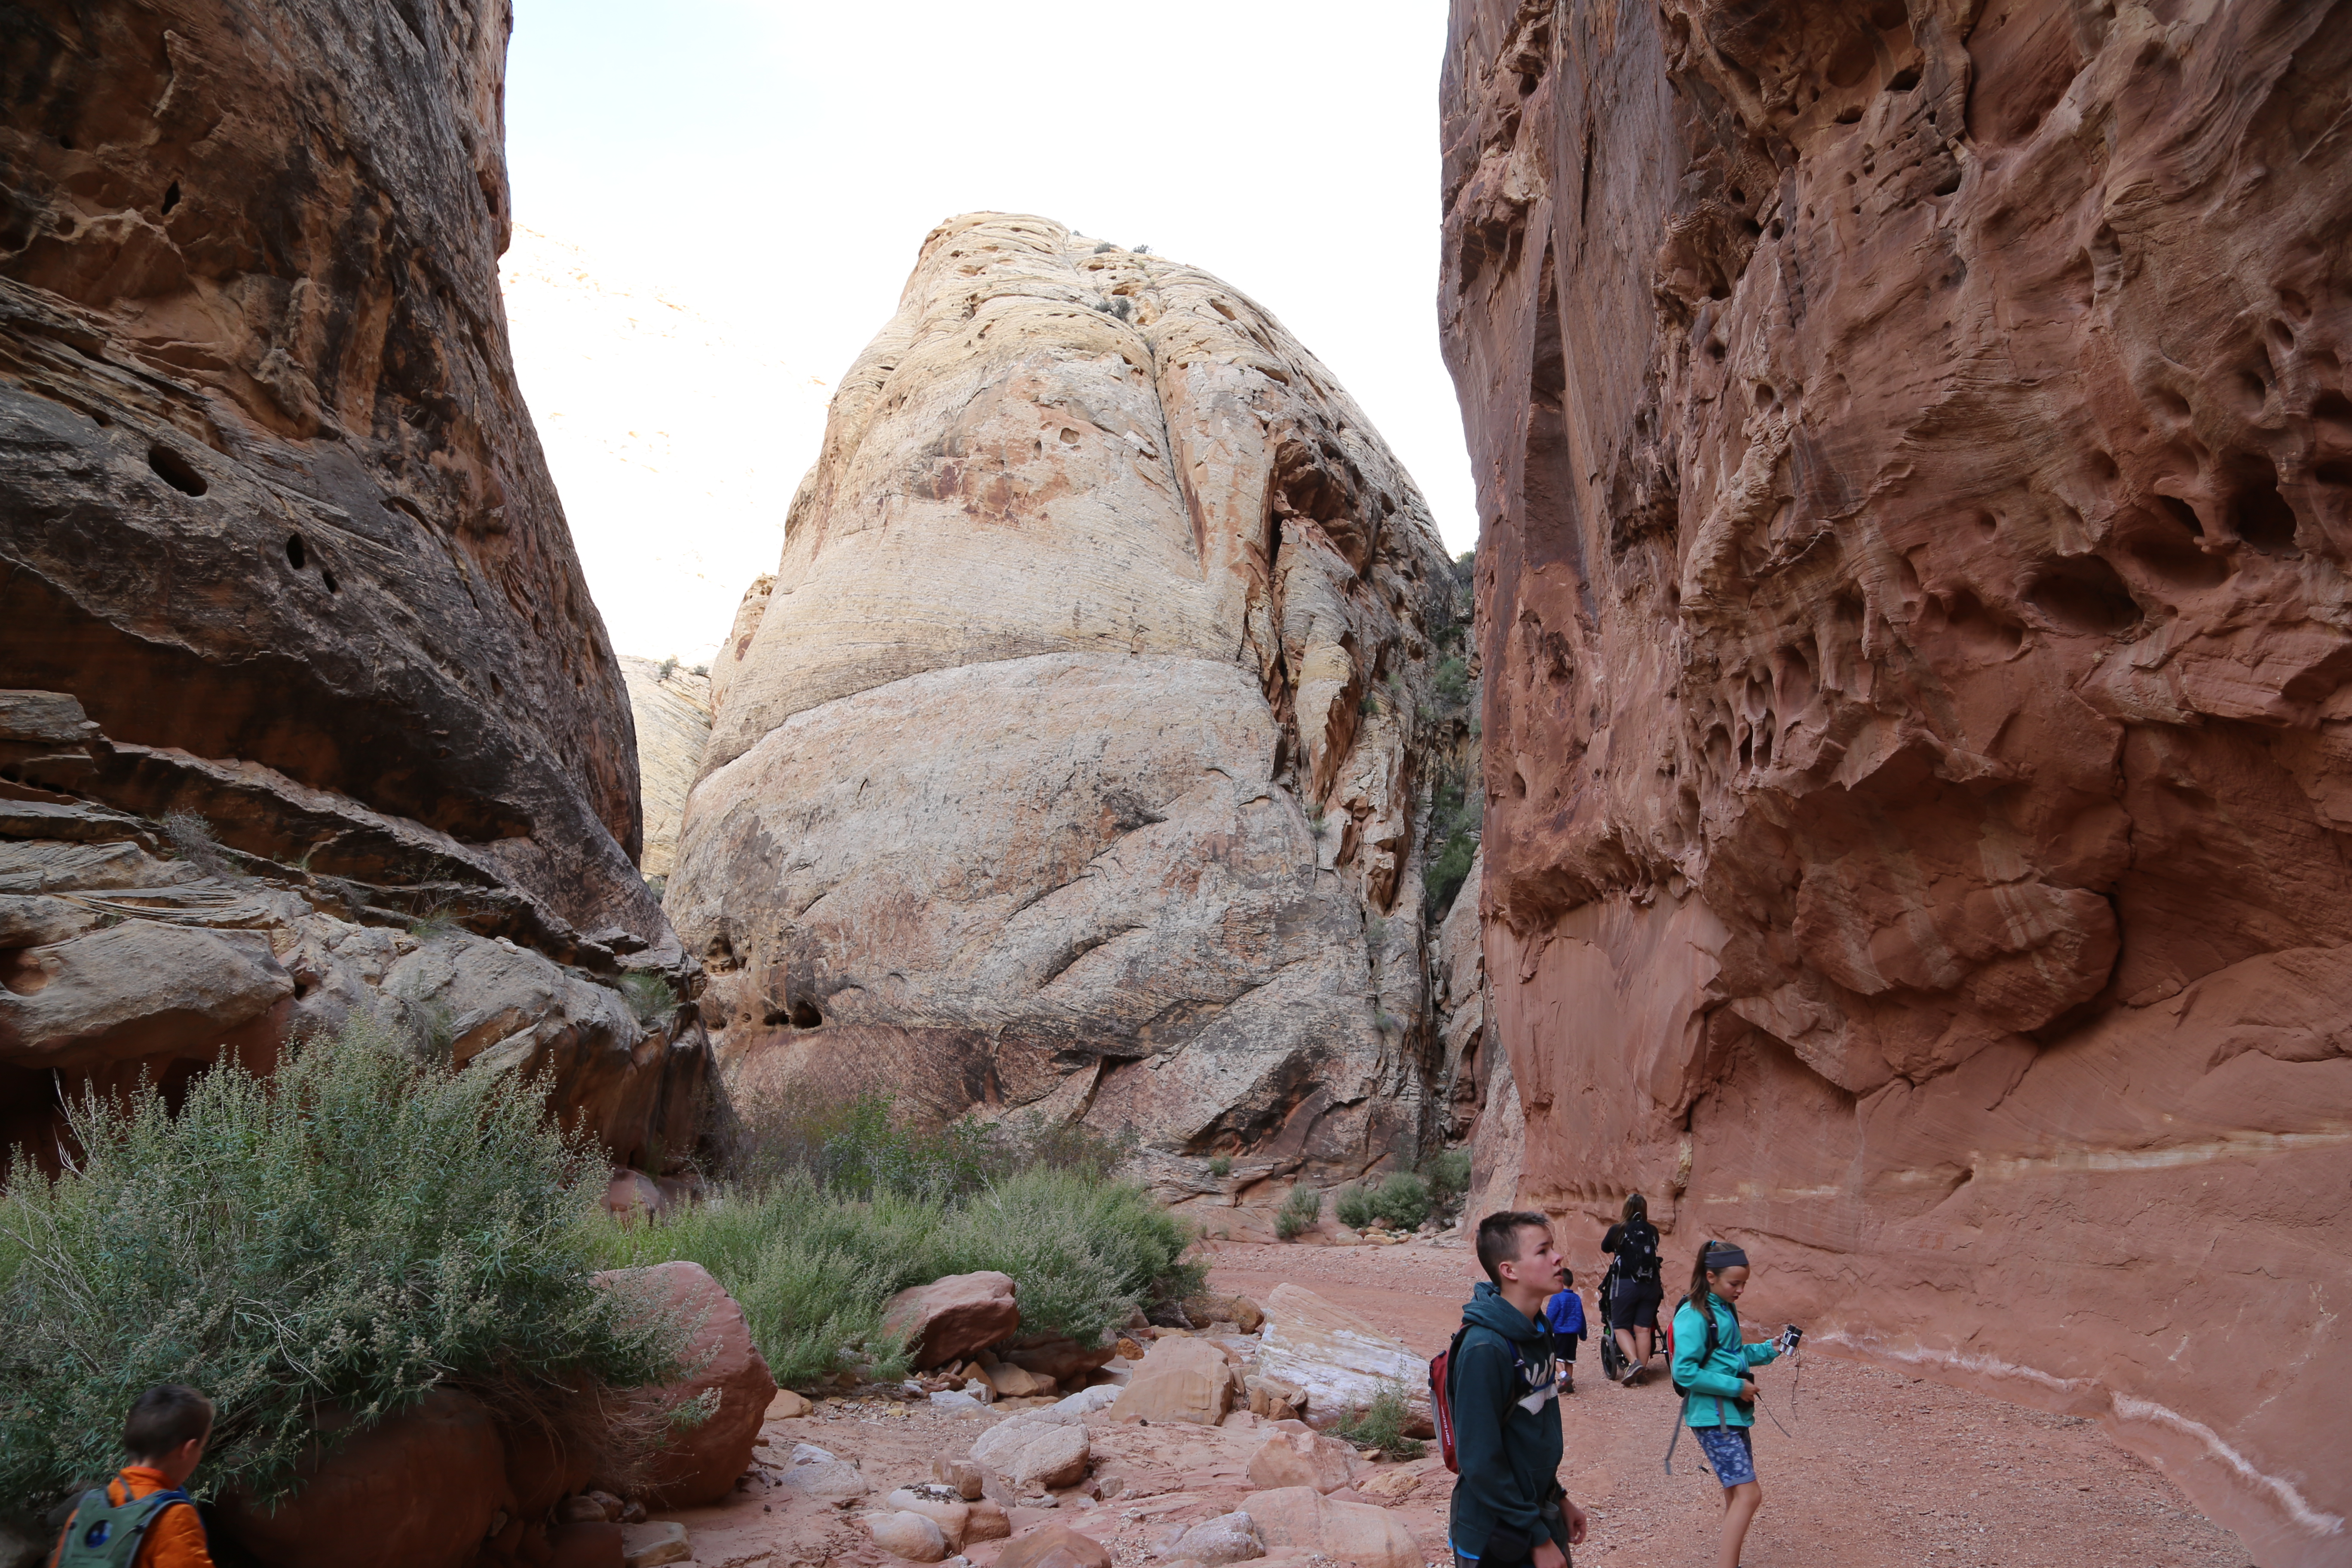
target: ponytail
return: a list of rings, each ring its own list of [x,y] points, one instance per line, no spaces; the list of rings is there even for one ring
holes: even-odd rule
[[[1699,1249],[1695,1259],[1689,1292],[1685,1299],[1711,1326],[1713,1322],[1710,1307],[1713,1292],[1707,1281],[1707,1274],[1734,1267],[1746,1267],[1748,1261],[1743,1250],[1729,1243],[1709,1238]]]

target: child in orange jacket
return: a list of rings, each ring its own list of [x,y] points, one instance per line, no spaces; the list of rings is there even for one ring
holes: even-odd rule
[[[68,1521],[49,1560],[49,1568],[79,1560],[107,1556],[108,1539],[86,1540],[82,1537],[134,1529],[143,1531],[131,1568],[214,1568],[203,1524],[194,1507],[180,1489],[197,1468],[211,1433],[215,1407],[207,1397],[182,1384],[161,1384],[145,1392],[134,1403],[125,1424],[124,1445],[132,1461],[104,1489],[104,1508],[92,1506],[98,1493],[86,1494]],[[152,1509],[130,1515],[107,1511],[160,1493],[168,1495]]]

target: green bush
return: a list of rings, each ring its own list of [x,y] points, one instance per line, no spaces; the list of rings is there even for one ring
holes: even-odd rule
[[[1280,1239],[1287,1241],[1316,1224],[1321,1218],[1322,1194],[1316,1189],[1302,1182],[1292,1188],[1276,1214],[1276,1229]]]
[[[592,1213],[605,1167],[587,1145],[550,1128],[535,1085],[424,1064],[373,1021],[356,1021],[336,1037],[300,1049],[267,1082],[227,1065],[197,1079],[176,1115],[153,1092],[68,1108],[80,1159],[54,1181],[17,1156],[0,1203],[0,1497],[30,1510],[114,1469],[123,1414],[137,1393],[160,1381],[187,1382],[212,1395],[220,1414],[201,1489],[247,1489],[265,1500],[285,1492],[320,1405],[339,1405],[363,1429],[441,1385],[473,1392],[518,1418],[563,1419],[585,1392],[664,1382],[677,1376],[683,1325],[658,1317],[632,1322],[615,1293],[591,1286]]]
[[[1230,1155],[1222,1154],[1211,1157],[1208,1167],[1212,1176],[1221,1180],[1230,1175],[1234,1167],[1234,1160]]]
[[[619,984],[622,994],[641,1025],[655,1032],[666,1031],[677,1011],[678,1001],[671,982],[658,974],[639,971],[624,974]]]
[[[787,1180],[806,1177],[821,1188],[864,1199],[884,1191],[946,1201],[968,1197],[994,1182],[1032,1168],[1076,1171],[1107,1180],[1133,1156],[1135,1140],[1108,1138],[1079,1124],[1041,1124],[1034,1121],[985,1123],[969,1116],[937,1131],[922,1131],[898,1113],[890,1096],[869,1095],[829,1105],[805,1106],[777,1100],[755,1100],[735,1108],[733,1124],[720,1141],[724,1148],[719,1174],[735,1190],[758,1194]]]
[[[1429,1184],[1433,1201],[1441,1206],[1450,1207],[1466,1194],[1471,1171],[1471,1153],[1465,1147],[1442,1151],[1423,1164],[1422,1173]]]
[[[1360,1448],[1375,1449],[1383,1459],[1407,1461],[1422,1458],[1425,1445],[1405,1435],[1412,1421],[1409,1396],[1402,1383],[1384,1383],[1370,1405],[1356,1408],[1349,1416],[1328,1428],[1329,1433]]]
[[[1406,1171],[1390,1173],[1377,1186],[1353,1183],[1340,1189],[1335,1199],[1335,1211],[1341,1223],[1359,1230],[1377,1221],[1391,1228],[1412,1229],[1427,1219],[1432,1202],[1429,1184],[1420,1176]]]
[[[986,1126],[968,1121],[927,1133],[894,1119],[888,1100],[872,1098],[793,1114],[757,1112],[734,1132],[723,1199],[654,1226],[612,1227],[601,1239],[607,1264],[635,1267],[681,1258],[702,1263],[741,1303],[754,1339],[781,1384],[807,1385],[845,1370],[894,1378],[905,1371],[904,1347],[884,1336],[882,1310],[896,1291],[950,1274],[998,1269],[1019,1281],[1023,1332],[1062,1333],[1093,1345],[1139,1309],[1197,1290],[1204,1269],[1182,1260],[1192,1238],[1189,1227],[1135,1184],[1116,1178],[1125,1146],[1083,1129]]]
[[[1466,660],[1458,656],[1450,656],[1440,661],[1432,676],[1432,689],[1441,713],[1449,716],[1462,713],[1470,704],[1472,687]]]

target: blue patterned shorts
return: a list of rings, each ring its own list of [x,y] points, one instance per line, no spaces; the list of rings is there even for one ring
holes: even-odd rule
[[[1692,1428],[1709,1465],[1723,1486],[1727,1489],[1757,1480],[1748,1429],[1729,1426]]]

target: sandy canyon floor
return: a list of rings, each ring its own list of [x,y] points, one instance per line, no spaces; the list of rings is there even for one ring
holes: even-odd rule
[[[1746,1548],[1745,1568],[2246,1568],[2250,1558],[2232,1534],[2201,1516],[2164,1477],[2110,1443],[2094,1423],[2016,1407],[1870,1366],[1809,1353],[1794,1394],[1786,1363],[1764,1373],[1764,1401],[1788,1430],[1759,1421],[1756,1447],[1767,1502]],[[1670,1478],[1659,1464],[1671,1431],[1674,1395],[1657,1376],[1629,1391],[1604,1383],[1588,1341],[1574,1396],[1564,1402],[1569,1494],[1592,1513],[1592,1531],[1577,1560],[1618,1568],[1675,1568],[1712,1563],[1720,1492],[1685,1436]],[[1162,1532],[1241,1506],[1258,1432],[1168,1426],[1092,1428],[1097,1479],[1118,1478],[1119,1494],[1095,1506],[1072,1494],[1053,1512],[1014,1510],[1015,1531],[1054,1519],[1104,1542],[1120,1568],[1143,1568]],[[1462,1247],[1318,1248],[1226,1244],[1217,1247],[1211,1287],[1259,1296],[1286,1279],[1327,1296],[1428,1354],[1444,1345],[1475,1266]],[[757,1479],[724,1506],[668,1515],[688,1524],[702,1568],[892,1566],[855,1517]],[[988,1420],[936,1415],[926,1406],[854,1398],[821,1402],[812,1416],[771,1424],[766,1437],[778,1466],[801,1441],[857,1461],[877,1492],[928,1478],[933,1456],[961,1457]],[[1423,1542],[1430,1563],[1445,1562],[1444,1521],[1451,1480],[1433,1456],[1407,1466],[1420,1480],[1394,1507]],[[1003,1543],[982,1543],[967,1553],[975,1568],[992,1568]]]

